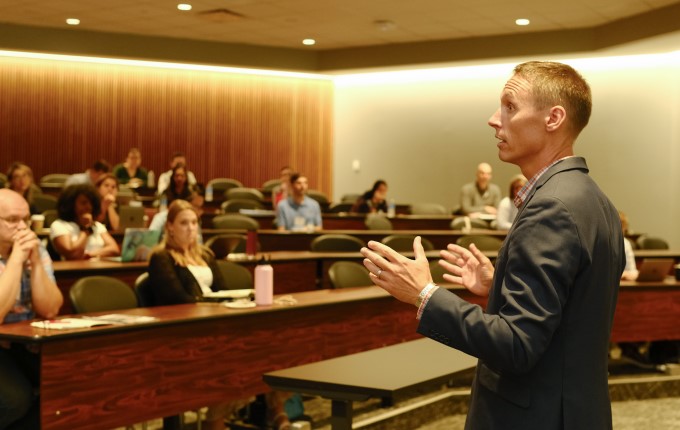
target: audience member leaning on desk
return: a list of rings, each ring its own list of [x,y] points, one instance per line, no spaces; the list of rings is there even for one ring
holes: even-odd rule
[[[0,189],[0,318],[3,324],[32,319],[36,314],[42,317],[50,318],[56,315],[63,301],[62,295],[56,285],[49,256],[34,233],[26,226],[30,215],[29,206],[20,194],[7,189]],[[39,357],[22,345],[0,344],[0,428],[29,430],[40,428],[38,402],[35,393],[39,383]]]

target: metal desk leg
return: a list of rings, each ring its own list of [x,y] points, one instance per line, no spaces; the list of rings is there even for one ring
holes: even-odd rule
[[[330,421],[332,430],[352,430],[353,410],[352,401],[342,400],[332,400],[332,411]]]

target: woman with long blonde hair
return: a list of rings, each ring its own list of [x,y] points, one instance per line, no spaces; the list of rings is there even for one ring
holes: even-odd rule
[[[167,221],[165,225],[164,238],[160,245],[155,249],[150,258],[149,271],[149,276],[155,303],[159,305],[165,305],[189,303],[200,301],[205,293],[228,289],[225,280],[222,276],[211,250],[198,242],[198,216],[195,208],[187,201],[178,199],[172,202],[168,209]]]

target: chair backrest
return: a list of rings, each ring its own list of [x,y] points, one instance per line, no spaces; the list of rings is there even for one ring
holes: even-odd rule
[[[413,252],[413,242],[416,236],[417,235],[403,234],[395,234],[383,238],[381,242],[386,245],[399,252]],[[421,242],[423,247],[425,251],[430,251],[435,249],[434,246],[430,240],[421,236]]]
[[[337,261],[331,265],[328,272],[332,288],[364,287],[373,285],[373,284],[368,271],[362,264],[351,261]]]
[[[411,205],[411,214],[416,215],[447,215],[447,210],[443,205],[435,203],[416,203]]]
[[[213,218],[212,222],[215,229],[234,229],[257,230],[260,228],[259,223],[257,220],[248,216],[234,213],[230,213],[228,214],[220,215]]]
[[[663,239],[658,237],[654,237],[645,235],[641,235],[637,240],[637,245],[639,249],[669,249],[669,244]]]
[[[311,251],[318,252],[358,252],[361,248],[365,246],[364,242],[356,237],[344,234],[326,234],[316,237],[311,243]]]
[[[444,273],[449,273],[443,267],[438,264],[438,260],[434,260],[429,262],[430,272],[434,283],[439,284],[444,283],[448,283],[443,277]]]
[[[260,201],[245,199],[235,199],[224,201],[221,206],[222,211],[226,213],[238,213],[242,209],[264,209],[264,205]]]
[[[341,198],[341,202],[344,202],[353,204],[363,195],[359,194],[344,194]]]
[[[217,260],[217,264],[220,271],[225,280],[228,289],[236,290],[241,289],[249,289],[253,288],[253,276],[249,270],[240,264],[225,260]]]
[[[320,204],[322,205],[326,205],[330,202],[329,201],[328,197],[322,192],[317,190],[308,190],[307,195],[309,197],[315,200]]]
[[[74,310],[78,313],[83,313],[118,310],[134,308],[138,306],[138,301],[135,293],[132,288],[125,283],[115,278],[106,276],[90,276],[79,279],[70,289],[70,297]]]
[[[336,203],[330,206],[328,210],[329,213],[333,213],[350,212],[353,206],[353,203],[345,202],[339,202],[341,203]]]
[[[33,205],[38,212],[42,213],[48,210],[57,210],[57,198],[51,195],[47,194],[39,194],[33,196]]]
[[[45,228],[49,228],[53,222],[57,219],[58,219],[58,211],[55,209],[49,209],[42,212],[42,215],[45,217],[43,227]]]
[[[237,188],[232,188],[226,191],[225,198],[228,200],[240,199],[245,200],[254,200],[260,202],[264,202],[264,197],[262,193],[258,190],[254,188],[236,187]]]
[[[63,186],[66,181],[71,175],[58,173],[52,173],[54,174],[49,174],[42,176],[39,183],[41,187],[44,186],[52,186],[50,187],[59,186]]]
[[[231,253],[246,253],[247,236],[243,234],[219,234],[209,238],[204,244],[211,249],[217,259],[224,259]],[[258,252],[259,250],[259,242],[258,244]]]
[[[365,222],[365,226],[370,230],[393,230],[392,222],[386,217],[383,215],[371,214],[366,216]]]
[[[479,250],[486,251],[496,251],[500,249],[502,245],[503,241],[497,237],[484,235],[466,235],[460,237],[455,243],[463,247],[468,248],[470,244],[474,243]]]
[[[138,276],[135,282],[135,288],[134,290],[137,297],[138,305],[141,307],[150,307],[155,306],[155,301],[153,293],[151,290],[151,284],[149,280],[149,276],[147,272],[145,272]]]
[[[470,228],[486,229],[490,229],[490,223],[484,220],[477,218],[472,218],[462,216],[464,217],[458,217],[453,220],[450,225],[451,229],[458,230],[462,230],[466,228],[466,218],[469,218]]]
[[[215,178],[210,180],[206,186],[212,187],[213,193],[217,195],[221,193],[225,193],[230,189],[239,187],[243,187],[243,184],[239,181],[235,179],[229,178]]]
[[[261,188],[263,191],[270,192],[276,187],[280,185],[281,184],[281,180],[277,178],[278,179],[272,179],[268,180],[262,184]]]

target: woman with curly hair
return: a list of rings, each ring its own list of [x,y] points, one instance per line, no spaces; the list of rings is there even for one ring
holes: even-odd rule
[[[120,251],[118,245],[109,233],[104,225],[96,220],[101,211],[99,196],[95,188],[89,184],[79,184],[65,188],[59,197],[57,207],[59,219],[55,220],[50,227],[50,238],[57,252],[66,260],[78,260],[119,255]]]

